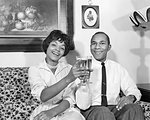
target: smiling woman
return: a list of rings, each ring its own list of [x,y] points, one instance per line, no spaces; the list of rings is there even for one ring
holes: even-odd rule
[[[0,51],[7,52],[37,52],[41,51],[41,43],[43,39],[47,37],[47,36],[51,31],[55,29],[59,29],[66,33],[68,33],[72,38],[73,30],[73,23],[72,25],[73,19],[72,20],[73,7],[72,9],[73,0],[21,0],[0,0]],[[72,41],[72,49],[74,49],[74,44]]]
[[[77,77],[77,73],[74,73],[75,68],[77,72],[78,67],[73,67],[69,64],[63,61],[60,61],[61,58],[69,53],[70,49],[70,40],[68,35],[64,33],[59,30],[53,30],[43,42],[42,47],[46,55],[46,57],[43,62],[38,65],[30,67],[29,70],[29,80],[31,87],[31,92],[33,96],[34,96],[42,102],[33,112],[31,116],[30,120],[39,120],[43,119],[50,120],[48,119],[57,120],[71,120],[73,117],[73,120],[85,120],[83,116],[79,113],[79,111],[75,106],[74,93],[77,86],[75,81]]]

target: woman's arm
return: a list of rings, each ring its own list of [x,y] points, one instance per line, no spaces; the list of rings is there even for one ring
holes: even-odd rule
[[[41,94],[40,98],[42,102],[46,102],[48,100],[52,98],[58,94],[64,89],[72,82],[77,78],[73,75],[72,69],[71,69],[68,75],[60,80],[60,81],[55,84],[51,86],[47,87],[44,89],[43,90],[41,93]]]
[[[55,116],[63,112],[70,107],[70,103],[66,100],[63,100],[59,105],[51,109],[51,111],[55,112],[54,113],[54,117]]]
[[[87,75],[90,73],[87,71],[83,71],[82,69],[78,69],[76,66],[76,63],[71,69],[68,75],[60,80],[60,81],[55,84],[44,89],[43,90],[41,93],[41,94],[40,98],[42,102],[46,102],[48,100],[52,98],[58,94],[64,89],[72,82],[76,80],[76,78],[82,75]]]

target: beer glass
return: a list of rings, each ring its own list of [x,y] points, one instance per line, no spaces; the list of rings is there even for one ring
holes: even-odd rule
[[[79,68],[82,68],[82,70],[91,72],[92,58],[92,56],[87,56],[85,57],[77,57],[77,63]],[[84,75],[79,77],[79,79],[80,79],[82,83],[88,82],[88,81],[90,77],[90,73],[89,72],[88,76],[84,76]]]

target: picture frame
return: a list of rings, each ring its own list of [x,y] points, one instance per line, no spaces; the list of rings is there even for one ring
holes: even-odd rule
[[[99,28],[99,6],[93,5],[82,5],[82,28],[85,29],[95,29]]]
[[[0,0],[0,52],[42,52],[41,45],[42,42],[52,30],[57,29],[58,29],[69,35],[71,39],[71,49],[74,49],[73,34],[73,0],[6,0]]]

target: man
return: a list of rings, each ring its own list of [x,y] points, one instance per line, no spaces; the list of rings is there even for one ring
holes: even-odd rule
[[[111,47],[109,36],[106,33],[102,32],[97,32],[92,36],[90,48],[92,54],[95,59],[92,62],[92,67],[93,71],[91,73],[90,80],[87,84],[89,83],[90,90],[91,91],[86,94],[86,90],[79,89],[83,87],[85,88],[89,88],[84,85],[80,86],[76,93],[77,105],[81,110],[81,112],[85,118],[87,120],[144,120],[144,117],[142,109],[138,104],[134,104],[135,102],[140,100],[141,96],[141,94],[136,85],[131,78],[125,68],[124,68],[119,64],[111,60],[107,59],[107,54]],[[106,77],[105,75],[106,80],[105,84],[103,80],[103,85],[102,84],[102,67],[105,67]],[[124,92],[124,96],[120,97],[120,91]],[[102,90],[102,86],[105,86],[105,90]],[[84,94],[86,97],[86,99],[84,99]],[[89,93],[89,97],[87,97],[88,95]]]

